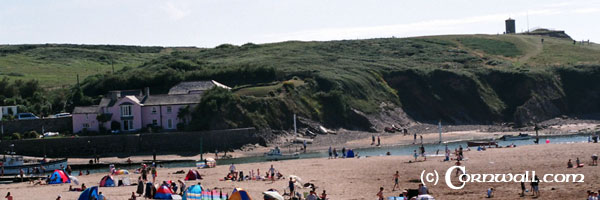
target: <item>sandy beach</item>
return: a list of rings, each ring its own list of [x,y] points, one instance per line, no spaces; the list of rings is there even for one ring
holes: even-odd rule
[[[454,166],[454,162],[442,162],[443,157],[431,157],[425,162],[408,163],[414,158],[407,156],[383,156],[376,157],[345,159],[332,159],[322,158],[236,165],[237,169],[246,172],[258,169],[263,173],[272,165],[284,175],[297,175],[305,182],[312,182],[318,187],[317,191],[327,190],[330,199],[374,199],[379,187],[384,187],[385,196],[398,195],[399,191],[391,191],[395,171],[400,171],[400,187],[405,189],[418,187],[421,171],[426,170],[430,172],[436,170],[443,175],[449,167]],[[466,160],[463,164],[469,173],[525,173],[525,171],[536,171],[536,174],[572,174],[581,174],[585,176],[584,183],[540,183],[541,199],[585,199],[587,190],[600,190],[600,166],[589,166],[591,154],[600,154],[600,144],[588,143],[575,143],[573,144],[548,144],[524,146],[513,148],[490,149],[478,152],[473,150],[465,153]],[[520,183],[467,183],[463,189],[451,190],[442,179],[437,185],[429,185],[431,193],[438,199],[484,199],[486,188],[495,187],[495,199],[519,199]],[[287,181],[281,180],[273,182],[267,181],[252,181],[240,182],[218,181],[227,173],[229,166],[225,164],[209,169],[200,169],[205,178],[200,181],[205,188],[220,188],[225,192],[231,192],[236,186],[248,190],[254,199],[262,199],[261,192],[271,188],[281,191],[287,186]],[[0,192],[10,192],[17,199],[53,199],[60,195],[65,199],[76,199],[80,192],[68,192],[69,184],[33,186],[29,183],[19,183],[15,184],[0,185]],[[134,185],[133,186],[99,188],[110,199],[127,199],[136,188]],[[160,168],[157,180],[183,180],[185,174],[173,174],[180,170],[186,171],[190,168]],[[105,174],[99,173],[77,178],[88,186],[95,186]],[[568,159],[575,160],[578,156],[586,167],[568,169],[566,164]],[[137,179],[138,175],[131,173],[130,178]],[[531,192],[523,198],[532,199]],[[188,185],[197,183],[199,181],[189,181]],[[301,192],[309,189],[300,189]]]

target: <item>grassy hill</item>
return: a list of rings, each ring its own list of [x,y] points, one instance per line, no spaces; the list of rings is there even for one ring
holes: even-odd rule
[[[531,35],[450,35],[408,38],[390,38],[317,42],[292,41],[258,45],[249,43],[239,46],[225,44],[211,49],[163,49],[150,52],[126,52],[104,50],[100,48],[78,48],[77,53],[64,52],[65,59],[50,59],[46,64],[60,69],[66,63],[75,69],[77,65],[64,60],[84,60],[103,72],[110,70],[110,63],[98,59],[100,55],[109,54],[118,58],[120,65],[118,73],[94,73],[91,69],[82,85],[83,93],[94,98],[113,89],[133,89],[151,86],[153,91],[163,92],[180,81],[213,79],[233,87],[232,91],[213,90],[208,93],[199,108],[193,111],[194,121],[190,129],[205,129],[250,126],[269,127],[276,129],[290,129],[292,113],[296,113],[305,118],[321,122],[331,127],[340,127],[369,130],[379,114],[397,115],[398,107],[412,118],[421,121],[436,121],[441,118],[444,122],[461,124],[507,122],[524,124],[566,114],[580,114],[600,111],[600,47],[596,44],[574,44],[568,39],[546,37]],[[29,62],[39,61],[40,57],[34,50],[0,56],[0,67],[9,60],[18,57]],[[14,70],[27,76],[37,76],[25,70]]]
[[[125,46],[101,45],[80,45],[58,44],[48,44],[44,45],[0,45],[0,78],[7,77],[17,80],[38,80],[43,87],[52,88],[67,86],[71,86],[76,83],[78,73],[81,80],[90,75],[101,73],[111,72],[114,64],[115,70],[119,70],[125,67],[135,67],[144,63],[161,55],[167,49],[160,47],[147,47]]]

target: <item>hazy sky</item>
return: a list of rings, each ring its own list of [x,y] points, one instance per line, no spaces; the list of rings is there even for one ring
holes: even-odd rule
[[[482,0],[440,0],[436,1],[426,0],[364,0],[360,1],[348,0],[333,1],[323,0],[165,0],[90,0],[86,1],[70,0],[45,1],[23,0],[0,0],[0,44],[47,43],[108,44],[212,47],[220,44],[227,43],[240,45],[248,42],[259,43],[266,43],[290,40],[329,40],[375,38],[380,37],[402,37],[428,35],[485,33],[490,34],[502,33],[504,29],[504,20],[509,17],[516,19],[518,32],[527,30],[527,13],[530,28],[540,27],[564,30],[576,40],[585,40],[600,41],[600,1],[576,0],[565,1],[543,0],[498,0],[494,1]]]

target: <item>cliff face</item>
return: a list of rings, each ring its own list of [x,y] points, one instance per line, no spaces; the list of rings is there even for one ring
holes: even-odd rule
[[[513,122],[518,125],[524,125],[562,115],[600,112],[600,70],[599,66],[580,67],[574,68],[558,67],[535,72],[510,72],[495,70],[480,70],[473,72],[458,72],[436,70],[429,72],[415,72],[414,70],[398,71],[387,74],[385,78],[389,85],[397,90],[404,110],[416,120],[433,121],[440,119],[460,124],[500,122]]]

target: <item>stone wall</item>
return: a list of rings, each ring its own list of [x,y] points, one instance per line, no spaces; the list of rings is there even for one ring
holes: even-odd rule
[[[3,129],[3,134],[8,135],[16,132],[21,133],[29,132],[33,130],[41,134],[43,129],[46,132],[61,132],[59,133],[71,132],[72,128],[72,117],[62,117],[60,118],[48,118],[44,119],[24,120],[4,121],[0,122],[0,129]]]
[[[203,152],[214,152],[214,150],[222,151],[228,149],[235,149],[247,144],[265,144],[264,140],[257,136],[255,128],[220,130],[200,132],[184,132],[150,133],[119,135],[85,136],[65,138],[32,139],[24,140],[0,141],[0,147],[2,151],[10,150],[10,145],[14,143],[14,150],[17,154],[31,156],[41,156],[45,155],[56,158],[65,157],[92,157],[96,154],[103,156],[112,156],[125,157],[133,155],[151,155],[155,150],[157,154],[178,154],[183,155],[196,154],[203,150]]]

